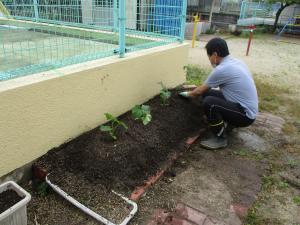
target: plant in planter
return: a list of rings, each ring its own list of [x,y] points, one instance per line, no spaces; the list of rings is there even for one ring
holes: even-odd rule
[[[26,210],[27,205],[31,198],[30,194],[28,193],[13,181],[9,181],[0,185],[0,224],[11,225],[27,225],[27,208]]]
[[[171,93],[162,82],[158,83],[162,86],[162,88],[160,92],[160,98],[163,106],[164,105],[168,105],[168,100],[171,96]]]
[[[142,121],[144,125],[146,125],[151,122],[152,118],[150,108],[150,106],[146,105],[136,105],[132,110],[132,117],[136,120],[140,120]]]
[[[104,125],[100,126],[100,130],[103,132],[107,132],[111,137],[112,139],[117,140],[116,130],[118,127],[122,127],[126,130],[128,129],[127,125],[123,122],[119,120],[115,117],[108,113],[105,113],[105,116],[108,121],[109,119],[110,125]]]

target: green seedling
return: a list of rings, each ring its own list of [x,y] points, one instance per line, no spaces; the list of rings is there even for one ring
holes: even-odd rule
[[[48,184],[45,182],[40,183],[37,187],[37,192],[39,196],[43,197],[47,196],[48,192]]]
[[[146,125],[151,122],[152,118],[150,108],[150,106],[146,105],[136,105],[132,110],[132,115],[133,119],[137,120],[141,120],[142,121],[144,125]]]
[[[162,104],[163,105],[168,105],[168,100],[171,96],[171,93],[162,82],[158,83],[160,84],[162,88],[160,92],[160,96]]]
[[[103,132],[107,132],[114,140],[117,140],[116,131],[116,130],[118,127],[122,127],[126,130],[128,129],[127,125],[123,122],[119,120],[115,117],[108,113],[105,113],[105,116],[108,121],[109,119],[110,125],[104,125],[100,126],[100,130]]]

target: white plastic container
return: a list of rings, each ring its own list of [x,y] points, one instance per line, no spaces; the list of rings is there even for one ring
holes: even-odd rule
[[[27,205],[31,198],[31,195],[22,188],[19,185],[12,181],[8,181],[0,185],[0,193],[1,193],[7,190],[12,190],[16,192],[19,196],[23,198],[23,199],[2,213],[0,215],[0,225],[27,225]]]

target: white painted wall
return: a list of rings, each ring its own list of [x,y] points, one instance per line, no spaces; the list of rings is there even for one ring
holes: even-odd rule
[[[184,44],[174,44],[126,54],[126,57],[121,59],[116,56],[108,58],[96,60],[37,74],[6,81],[0,83],[0,177],[28,163],[41,156],[51,149],[87,131],[100,125],[105,122],[104,113],[109,112],[117,116],[131,109],[134,105],[143,103],[158,93],[161,88],[158,82],[163,82],[168,88],[175,87],[185,81],[183,67],[187,64],[188,46]]]

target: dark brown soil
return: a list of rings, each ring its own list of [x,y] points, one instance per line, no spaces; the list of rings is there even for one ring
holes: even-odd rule
[[[116,201],[121,210],[113,215],[120,214],[120,219],[127,215],[130,209],[124,202],[120,202],[119,198],[111,194],[111,189],[128,196],[134,189],[137,185],[142,185],[148,177],[155,174],[166,160],[171,153],[184,150],[183,146],[179,144],[192,133],[203,127],[201,107],[197,101],[193,102],[181,98],[177,95],[177,91],[173,91],[168,106],[161,105],[160,97],[155,97],[145,104],[150,105],[151,109],[152,119],[151,123],[145,126],[139,121],[134,121],[131,116],[131,112],[126,113],[118,118],[129,127],[127,132],[122,128],[118,130],[118,141],[112,141],[108,135],[96,128],[61,146],[48,152],[48,153],[37,161],[37,164],[45,168],[51,173],[50,178],[53,183],[57,184],[69,194],[77,199],[82,200],[86,205],[96,211],[101,211],[101,215],[110,217],[110,212],[103,208],[108,207],[107,201]],[[94,196],[103,196],[100,200]]]
[[[37,162],[43,165],[52,173],[52,179],[59,182],[65,171],[81,176],[93,183],[100,183],[105,186],[108,190],[115,186],[132,189],[138,185],[141,185],[149,175],[154,175],[159,168],[162,162],[165,162],[169,154],[177,149],[179,143],[191,133],[200,128],[202,115],[200,108],[188,101],[180,98],[173,91],[173,96],[167,106],[162,106],[159,97],[153,99],[146,103],[151,106],[152,122],[145,127],[141,122],[132,120],[130,112],[119,117],[129,128],[127,132],[122,129],[118,130],[118,141],[111,141],[109,137],[97,128],[88,132],[73,140],[57,148],[52,150]]]
[[[1,193],[0,194],[0,214],[7,210],[8,209],[13,206],[17,203],[22,200],[22,196],[21,198],[15,191],[11,190],[7,190]]]

